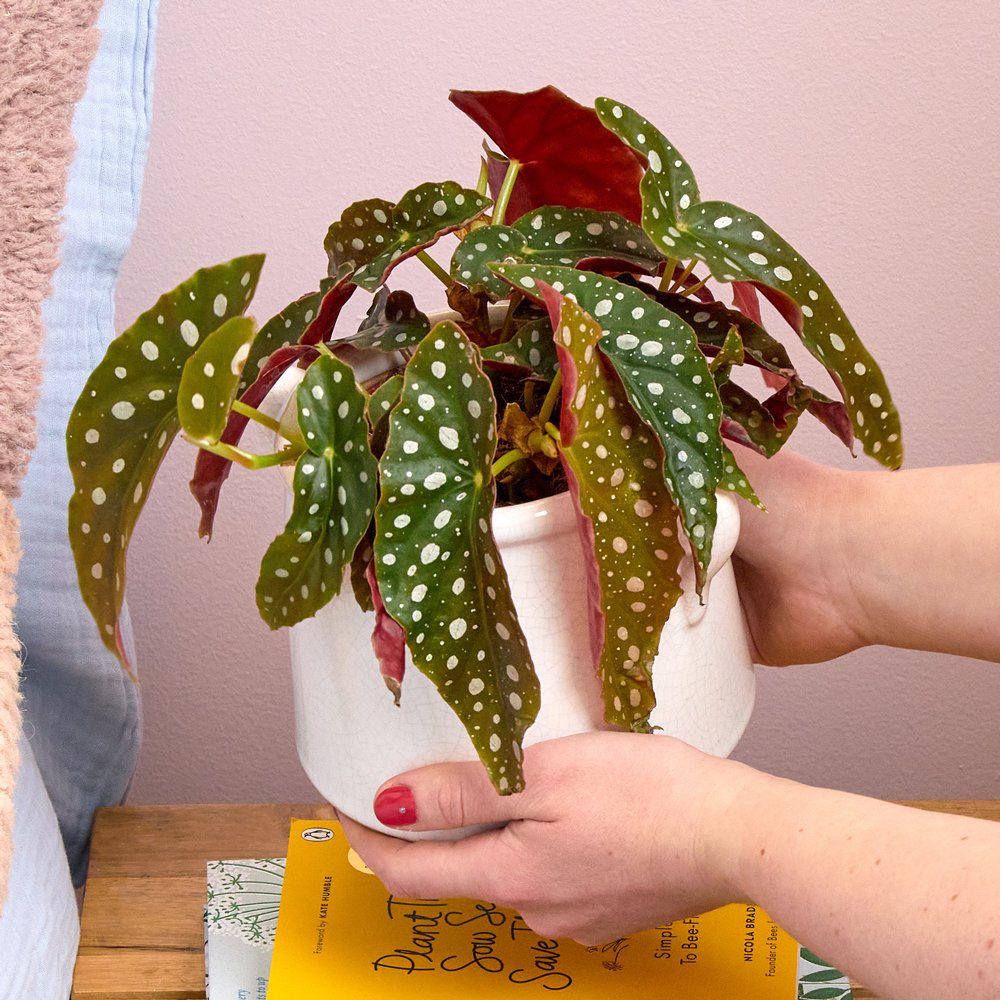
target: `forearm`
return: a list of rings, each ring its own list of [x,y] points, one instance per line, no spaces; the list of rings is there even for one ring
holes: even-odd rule
[[[994,464],[857,475],[855,574],[856,601],[867,616],[862,626],[871,642],[1000,661],[1000,534],[992,512],[1000,487],[1000,465]]]
[[[744,606],[762,663],[784,664],[829,659],[863,645],[880,644],[1000,660],[1000,536],[992,513],[993,499],[1000,491],[1000,464],[885,472],[846,472],[811,463],[791,453],[767,461],[749,452],[740,459],[768,510],[766,514],[744,504],[740,537],[734,562]]]
[[[884,997],[905,1000],[937,1000],[949,996],[972,1000],[994,1000],[1000,993],[1000,903],[996,892],[1000,874],[1000,825],[968,818],[930,813],[748,772],[742,795],[735,806],[743,832],[737,861],[736,894],[766,909],[775,920],[801,942]]]

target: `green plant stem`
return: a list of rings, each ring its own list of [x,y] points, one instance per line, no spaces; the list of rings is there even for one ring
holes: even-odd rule
[[[551,416],[561,389],[562,383],[562,378],[561,371],[557,371],[556,375],[549,388],[537,418],[537,422],[542,426],[546,426]]]
[[[524,452],[519,449],[511,449],[494,462],[491,468],[491,474],[495,478],[508,467],[528,457]]]
[[[673,276],[679,262],[675,257],[668,256],[665,261],[663,273],[659,285],[659,290],[666,291],[673,279]]]
[[[680,274],[667,290],[668,292],[672,293],[683,287],[684,283],[693,271],[697,263],[697,258],[692,258],[685,267]]]
[[[280,432],[280,422],[268,416],[255,408],[248,405],[239,400],[234,400],[232,406],[232,410],[250,419],[275,432]]]
[[[198,447],[238,464],[249,469],[261,469],[286,463],[298,457],[301,453],[293,448],[287,447],[278,452],[261,455],[256,455],[220,441],[216,442],[208,442],[186,438]]]
[[[425,251],[419,251],[416,256],[446,287],[450,287],[454,282],[446,270]]]
[[[704,287],[708,279],[707,275],[706,277],[701,279],[693,285],[681,289],[679,294],[684,297],[689,297]]]
[[[550,422],[546,422],[544,428],[546,432],[553,441],[556,442],[557,446],[561,443],[561,433],[559,429]]]
[[[509,160],[507,170],[500,190],[497,197],[492,215],[492,225],[502,225],[504,220],[511,195],[522,165],[518,160]]]
[[[488,165],[485,157],[481,157],[479,175],[476,187],[476,192],[485,197],[488,189]]]

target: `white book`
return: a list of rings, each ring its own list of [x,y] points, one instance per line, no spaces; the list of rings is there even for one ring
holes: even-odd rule
[[[285,868],[285,858],[212,861],[207,864],[207,894],[205,912],[206,997],[210,1000],[265,1000]]]

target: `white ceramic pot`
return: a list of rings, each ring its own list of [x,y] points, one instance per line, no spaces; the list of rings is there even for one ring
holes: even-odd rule
[[[290,629],[298,754],[315,788],[347,815],[373,828],[383,829],[371,809],[377,787],[400,771],[438,761],[475,759],[475,753],[461,722],[407,655],[400,706],[396,707],[382,679],[370,642],[374,616],[359,609],[347,583],[341,594],[315,616]],[[570,496],[566,494],[494,511],[493,529],[508,574],[513,600],[541,682],[541,709],[525,740],[525,745],[563,735],[610,728],[604,723],[600,688],[590,651],[583,555]],[[658,699],[651,724],[717,756],[729,754],[742,735],[753,707],[755,683],[730,557],[739,531],[739,510],[729,495],[719,495],[719,524],[705,605],[693,593],[693,576],[688,557],[683,571],[685,592],[666,623],[654,669],[654,690]]]
[[[347,579],[340,594],[316,615],[290,629],[297,746],[302,766],[318,791],[344,813],[369,827],[401,835],[377,822],[371,804],[378,787],[399,772],[432,762],[477,759],[468,736],[459,720],[407,654],[400,706],[396,706],[384,683],[371,644],[374,615],[360,610]],[[613,728],[604,723],[600,685],[592,664],[583,555],[569,493],[494,511],[493,530],[508,574],[513,601],[540,680],[542,705],[537,719],[526,735],[525,745],[569,734]],[[682,562],[683,595],[664,628],[653,676],[657,705],[649,721],[660,730],[715,755],[726,756],[740,739],[754,706],[755,678],[730,557],[739,534],[739,510],[732,496],[720,492],[718,524],[703,605],[695,594],[690,555]],[[302,374],[293,369],[278,384],[268,407],[276,416]]]

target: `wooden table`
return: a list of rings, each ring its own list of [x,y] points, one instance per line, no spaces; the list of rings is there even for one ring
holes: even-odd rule
[[[202,911],[206,889],[206,861],[211,860],[285,855],[291,817],[333,819],[333,810],[324,804],[299,805],[203,805],[120,807],[100,810],[96,818],[90,866],[83,909],[80,946],[74,977],[73,1000],[187,1000],[204,997],[204,944]],[[921,808],[1000,820],[1000,801],[908,802]],[[855,1000],[878,1000],[871,992],[855,986]]]

